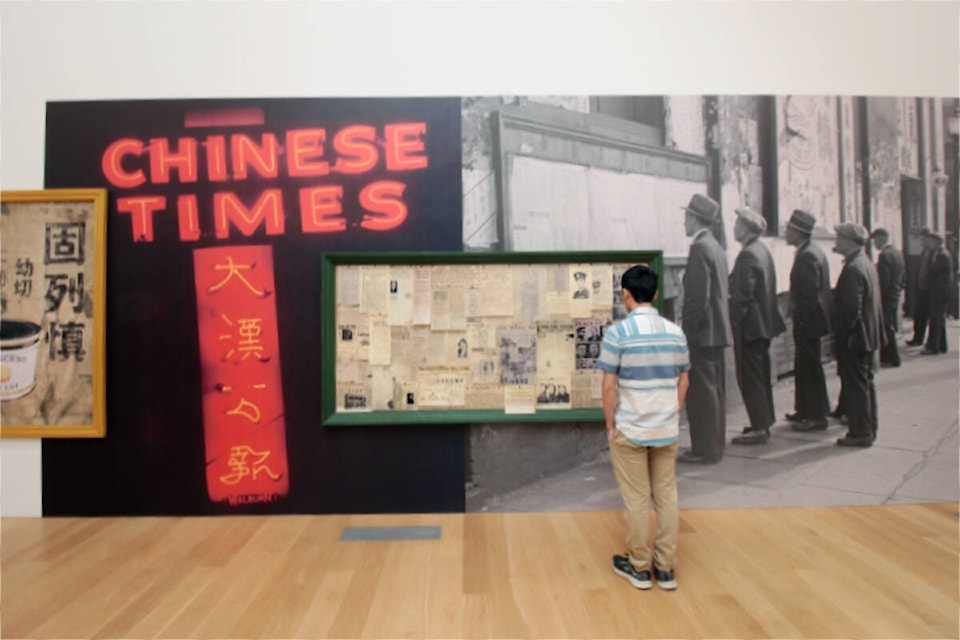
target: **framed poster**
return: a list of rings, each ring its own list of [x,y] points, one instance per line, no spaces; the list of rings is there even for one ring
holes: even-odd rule
[[[2,437],[55,438],[105,437],[105,270],[107,190],[103,189],[54,189],[33,191],[3,191],[0,195],[0,412]]]
[[[324,383],[321,398],[324,425],[462,423],[602,420],[602,372],[596,367],[606,327],[627,315],[622,303],[621,275],[631,265],[644,263],[662,276],[664,259],[659,251],[614,252],[508,253],[427,253],[325,254],[322,263],[322,362]]]

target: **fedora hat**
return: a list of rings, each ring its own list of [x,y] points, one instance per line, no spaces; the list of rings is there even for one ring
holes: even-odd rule
[[[868,234],[865,228],[858,224],[852,223],[842,223],[834,226],[834,228],[838,236],[846,238],[860,245],[865,245],[868,239]]]
[[[716,220],[720,210],[720,205],[713,199],[701,194],[694,194],[687,207],[681,207],[683,210],[709,222]]]
[[[788,223],[789,226],[805,234],[810,235],[815,227],[816,221],[815,217],[808,212],[800,209],[795,209]]]
[[[740,208],[735,210],[735,212],[739,218],[739,219],[743,221],[749,231],[753,233],[760,234],[766,230],[766,220],[760,215],[748,208]]]

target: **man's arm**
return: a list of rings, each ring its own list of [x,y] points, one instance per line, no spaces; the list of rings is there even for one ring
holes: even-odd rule
[[[695,242],[691,247],[686,268],[686,272],[683,282],[684,291],[683,296],[682,323],[684,332],[690,335],[696,334],[705,315],[709,304],[710,288],[710,283],[704,250]],[[721,274],[726,278],[726,274]]]
[[[797,257],[796,272],[796,290],[792,291],[793,297],[795,297],[794,308],[798,315],[808,317],[818,312],[818,297],[820,289],[820,283],[822,278],[820,265],[814,255],[810,253],[802,253]]]
[[[877,265],[877,270],[880,287],[880,291],[885,293],[889,291],[894,283],[893,280],[893,274],[894,266],[893,262],[894,258],[889,252],[881,251],[878,258]]]
[[[738,255],[733,271],[729,279],[730,284],[731,312],[731,322],[742,327],[744,319],[750,315],[751,307],[758,307],[757,292],[757,284],[759,280],[757,276],[761,266],[756,256],[745,250]]]
[[[615,413],[618,395],[617,382],[617,375],[609,372],[604,372],[602,386],[602,398],[603,410],[608,438],[608,441],[613,439],[615,432]]]
[[[689,373],[685,371],[678,376],[678,412],[681,410],[685,401],[686,395],[689,388]]]
[[[928,272],[928,282],[931,284],[942,285],[945,283],[949,284],[952,268],[950,256],[944,251],[939,251],[934,253]]]
[[[853,332],[857,327],[863,323],[862,311],[865,292],[867,285],[865,274],[858,270],[851,269],[841,274],[838,280],[835,296],[835,316],[839,326],[835,328]]]

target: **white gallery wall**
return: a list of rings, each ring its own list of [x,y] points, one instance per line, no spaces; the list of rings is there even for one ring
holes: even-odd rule
[[[960,3],[684,3],[512,2],[508,3],[362,2],[272,2],[0,3],[0,185],[4,189],[39,189],[43,187],[45,105],[47,101],[181,98],[558,94],[803,94],[957,96],[960,92]],[[40,440],[0,440],[0,516],[40,516],[42,508]],[[107,432],[124,426],[109,423]]]

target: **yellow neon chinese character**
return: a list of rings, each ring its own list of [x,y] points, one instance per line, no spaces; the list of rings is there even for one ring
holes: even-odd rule
[[[239,318],[240,325],[238,332],[242,338],[239,342],[239,349],[243,354],[243,360],[247,359],[251,354],[255,354],[258,359],[262,357],[263,346],[260,342],[260,337],[262,330],[260,326],[261,318]]]
[[[264,462],[271,454],[270,450],[258,452],[248,445],[238,445],[231,447],[228,465],[231,469],[231,473],[220,477],[221,482],[232,485],[236,484],[243,478],[252,474],[255,481],[262,471],[272,480],[277,481],[282,476],[273,472]],[[248,456],[254,457],[253,461],[248,461]]]
[[[242,398],[236,408],[227,411],[227,415],[241,415],[246,418],[255,423],[259,423],[261,417],[259,408],[254,404]]]
[[[259,339],[263,331],[261,326],[262,318],[240,318],[237,331],[241,338],[237,343],[237,349],[227,347],[227,352],[220,358],[226,362],[238,351],[243,354],[240,360],[245,360],[253,355],[260,361],[266,362],[270,358],[263,355],[264,347]],[[233,341],[235,337],[233,332],[234,322],[227,316],[221,313],[221,320],[229,327],[231,332],[218,335],[218,341]]]
[[[208,293],[214,293],[222,288],[235,276],[252,292],[259,297],[266,297],[268,292],[258,289],[246,279],[241,271],[254,269],[257,264],[240,265],[234,264],[232,256],[227,256],[227,264],[216,264],[213,268],[217,271],[227,271],[226,277],[218,283],[208,288]]]

